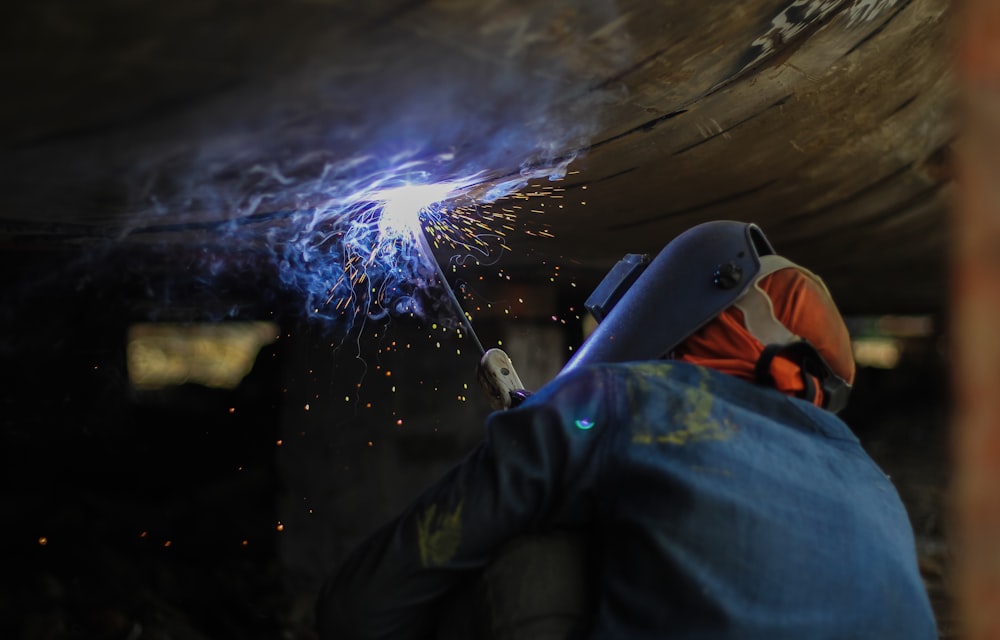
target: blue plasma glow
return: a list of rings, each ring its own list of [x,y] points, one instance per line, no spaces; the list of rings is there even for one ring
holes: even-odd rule
[[[280,232],[272,229],[269,244],[278,254],[279,273],[288,288],[305,294],[305,311],[310,318],[323,320],[344,335],[360,322],[404,315],[430,319],[452,328],[459,326],[460,311],[453,308],[436,277],[435,257],[429,253],[431,245],[444,247],[479,260],[496,260],[505,248],[503,235],[495,230],[503,215],[481,210],[482,196],[477,194],[482,177],[476,173],[460,179],[432,180],[432,173],[422,168],[419,161],[392,162],[389,169],[370,173],[347,182],[342,179],[330,185],[327,198],[316,206],[294,213]]]
[[[575,420],[575,425],[578,429],[583,430],[590,430],[595,426],[595,422],[588,418],[583,418]]]
[[[451,153],[429,154],[419,145],[408,151],[337,158],[332,152],[307,155],[302,161],[285,165],[256,164],[240,176],[239,189],[219,205],[196,190],[191,200],[202,208],[225,208],[234,216],[222,225],[206,226],[218,231],[224,239],[216,252],[206,252],[205,282],[223,274],[264,268],[278,276],[281,287],[301,302],[300,313],[340,341],[364,327],[364,322],[404,316],[435,322],[448,329],[458,329],[464,319],[441,282],[432,249],[447,255],[452,264],[496,265],[507,248],[507,234],[520,225],[509,205],[493,205],[496,198],[521,196],[518,192],[530,183],[560,180],[573,156],[522,168],[515,179],[492,180],[493,170],[466,164],[457,171]],[[139,227],[128,232],[135,237],[158,236],[199,227],[199,222]],[[206,192],[217,194],[216,185],[207,185]]]

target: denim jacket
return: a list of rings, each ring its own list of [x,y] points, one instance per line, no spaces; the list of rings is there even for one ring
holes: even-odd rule
[[[501,545],[519,534],[568,527],[588,530],[598,542],[593,556],[596,601],[585,637],[604,638],[925,640],[938,637],[933,613],[918,568],[912,529],[896,489],[840,418],[808,403],[708,369],[672,360],[589,366],[556,378],[516,409],[490,414],[485,440],[397,517],[368,538],[326,582],[316,606],[321,638],[425,638],[434,624],[435,604],[466,577],[485,568]]]

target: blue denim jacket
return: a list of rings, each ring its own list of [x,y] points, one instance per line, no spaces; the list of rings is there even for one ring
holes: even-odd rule
[[[516,409],[490,415],[486,440],[404,511],[355,551],[325,585],[317,604],[318,627],[322,638],[422,638],[433,625],[434,605],[464,577],[485,567],[502,544],[518,534],[558,527],[587,528],[599,541],[596,554],[597,602],[588,633],[591,638],[822,639],[924,640],[938,637],[934,618],[917,565],[912,528],[897,492],[845,424],[834,415],[799,400],[708,369],[671,361],[590,366],[558,377]]]

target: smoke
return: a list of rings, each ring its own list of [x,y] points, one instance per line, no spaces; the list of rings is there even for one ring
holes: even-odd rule
[[[424,315],[438,312],[426,290],[432,281],[406,234],[385,234],[383,192],[409,186],[444,185],[442,200],[420,203],[419,222],[437,245],[476,256],[496,256],[507,241],[491,230],[491,203],[516,193],[534,180],[558,180],[585,150],[601,123],[601,107],[610,97],[602,82],[623,67],[631,49],[613,0],[586,1],[557,0],[546,2],[419,3],[396,9],[385,3],[316,3],[304,14],[314,19],[276,20],[275,30],[294,25],[300,32],[269,35],[279,45],[238,81],[210,92],[164,119],[116,133],[109,145],[121,150],[114,163],[128,187],[128,223],[104,230],[119,240],[160,243],[210,237],[215,265],[244,264],[247,251],[276,265],[284,286],[300,295],[306,316],[347,326],[358,316],[400,312]]]

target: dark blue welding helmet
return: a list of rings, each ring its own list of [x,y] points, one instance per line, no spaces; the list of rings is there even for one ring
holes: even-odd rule
[[[562,370],[566,372],[582,365],[655,359],[666,356],[680,343],[735,302],[754,281],[761,268],[760,257],[776,253],[760,228],[754,224],[734,221],[712,221],[692,227],[669,242],[652,261],[646,254],[629,254],[616,265],[594,291],[584,305],[600,323]]]

